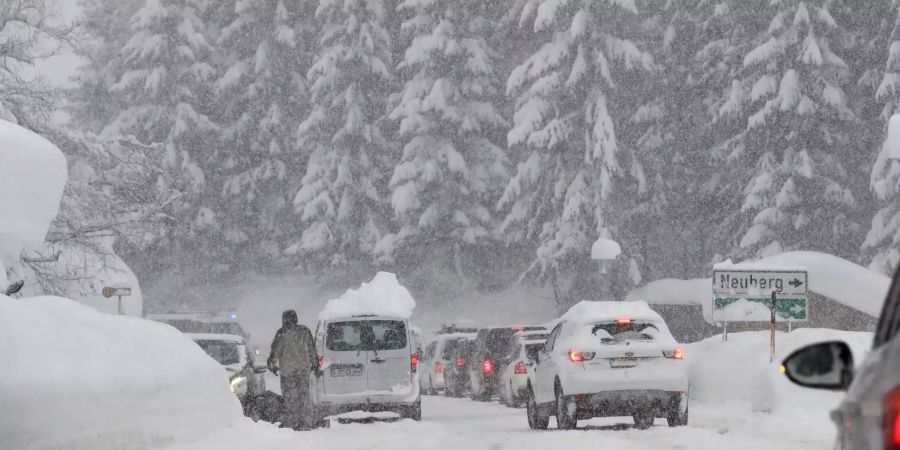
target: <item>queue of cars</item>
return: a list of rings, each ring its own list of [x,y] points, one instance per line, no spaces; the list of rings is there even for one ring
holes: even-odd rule
[[[420,382],[423,393],[441,392],[455,398],[467,390],[472,400],[489,401],[496,397],[510,408],[525,405],[528,424],[532,429],[547,429],[550,416],[555,416],[559,429],[575,429],[578,420],[596,417],[631,416],[637,429],[652,427],[656,418],[665,418],[669,426],[682,426],[688,423],[688,380],[682,349],[672,336],[664,320],[644,302],[602,302],[586,301],[576,305],[549,326],[514,326],[483,328],[474,333],[440,333],[426,348]]]

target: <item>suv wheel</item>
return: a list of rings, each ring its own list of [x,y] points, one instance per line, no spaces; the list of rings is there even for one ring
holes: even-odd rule
[[[567,430],[575,429],[577,425],[577,405],[570,399],[564,395],[561,387],[558,387],[556,396],[557,412],[556,416],[558,429]]]
[[[653,413],[641,412],[633,414],[634,427],[641,430],[648,429],[652,427],[655,419]]]
[[[677,405],[670,409],[667,418],[667,422],[670,427],[685,426],[688,424],[688,416],[689,410],[686,405],[685,411],[681,413]]]
[[[546,430],[549,425],[549,414],[546,414],[539,405],[537,405],[534,395],[530,388],[528,391],[528,396],[526,406],[526,410],[529,428],[537,430]]]
[[[401,418],[407,418],[411,419],[415,421],[421,421],[421,399],[413,405],[407,406],[402,407],[400,414]]]

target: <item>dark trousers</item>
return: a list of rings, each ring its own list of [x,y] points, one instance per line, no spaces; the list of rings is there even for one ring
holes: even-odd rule
[[[298,375],[280,375],[282,395],[284,400],[284,417],[281,425],[295,429],[308,429],[314,426],[312,403],[309,390],[309,378],[308,374],[302,374]]]

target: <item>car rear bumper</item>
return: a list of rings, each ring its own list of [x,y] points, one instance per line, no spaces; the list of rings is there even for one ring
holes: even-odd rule
[[[512,395],[521,398],[525,398],[527,391],[528,376],[525,374],[515,374],[510,377],[510,386]]]
[[[609,391],[592,394],[580,394],[569,396],[576,401],[579,419],[585,419],[595,417],[628,416],[638,413],[651,413],[656,417],[667,417],[675,409],[681,412],[686,411],[688,398],[686,391],[634,390],[623,390],[619,391]]]
[[[580,370],[576,369],[567,371],[560,374],[563,388],[566,394],[589,394],[613,391],[650,391],[683,392],[688,391],[688,378],[685,368],[680,364],[671,364],[666,366],[656,365],[626,369]]]

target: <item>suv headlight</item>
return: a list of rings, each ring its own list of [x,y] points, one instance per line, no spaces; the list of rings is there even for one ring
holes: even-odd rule
[[[242,396],[246,395],[248,388],[247,377],[240,375],[236,375],[230,379],[230,388],[232,392],[238,396]]]

